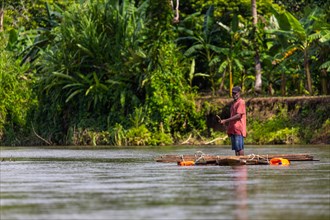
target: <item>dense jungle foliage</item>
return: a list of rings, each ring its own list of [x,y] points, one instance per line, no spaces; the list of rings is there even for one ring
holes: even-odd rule
[[[135,145],[202,144],[229,144],[225,131],[216,123],[215,114],[227,116],[231,89],[235,84],[242,87],[243,97],[247,99],[248,121],[246,144],[269,144],[330,143],[329,103],[330,79],[330,17],[328,1],[311,1],[239,0],[230,1],[220,0],[161,1],[139,0],[20,0],[1,1],[0,15],[0,145]],[[256,104],[251,99],[267,97]],[[267,117],[260,117],[260,107]],[[296,97],[283,100],[274,97]],[[297,96],[307,96],[302,102]],[[204,97],[212,97],[210,101]]]

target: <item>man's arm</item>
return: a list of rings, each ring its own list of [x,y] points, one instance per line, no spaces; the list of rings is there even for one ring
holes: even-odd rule
[[[219,122],[220,124],[224,124],[228,122],[241,119],[242,115],[243,114],[238,113],[237,114],[227,119],[226,119],[221,120],[220,118]]]

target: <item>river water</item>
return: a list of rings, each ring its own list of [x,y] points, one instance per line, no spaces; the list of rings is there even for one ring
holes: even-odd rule
[[[330,145],[308,146],[246,146],[245,154],[295,154],[306,153],[314,156],[318,161],[293,161],[289,167],[261,165],[237,166],[199,166],[181,167],[173,163],[161,163],[153,161],[155,157],[166,154],[194,154],[198,151],[208,154],[225,155],[234,155],[229,146],[181,146],[157,147],[0,147],[1,171],[0,219],[45,220],[68,220],[75,219],[83,220],[112,219],[116,220],[181,219],[190,220],[199,219],[276,220],[330,220]]]

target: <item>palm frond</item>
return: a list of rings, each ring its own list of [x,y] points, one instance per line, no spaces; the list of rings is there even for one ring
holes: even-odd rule
[[[61,88],[65,89],[75,87],[83,87],[83,84],[81,83],[69,83],[71,84],[67,84]]]
[[[216,65],[221,62],[221,60],[219,56],[216,56],[210,61],[209,66],[213,66]]]
[[[330,41],[330,29],[328,30],[324,30],[320,31],[320,36],[319,40],[321,43],[325,43]]]
[[[237,66],[239,70],[242,71],[244,69],[244,65],[242,63],[239,59],[235,59],[232,61],[236,64],[236,68]]]
[[[203,28],[203,32],[205,36],[209,36],[213,28],[214,22],[214,7],[212,4],[208,9],[205,15],[204,19]]]
[[[291,27],[291,31],[301,40],[303,40],[307,38],[307,35],[303,26],[302,25],[291,13],[287,12],[286,11],[285,15],[288,20],[289,23]]]
[[[185,51],[184,55],[188,57],[200,50],[204,48],[205,47],[201,44],[198,44],[194,45],[189,48],[187,48],[189,49]]]
[[[218,73],[219,72],[221,73],[225,71],[229,64],[228,60],[224,60],[226,61],[223,61],[220,65],[218,69]]]
[[[324,63],[318,68],[321,69],[326,69],[328,73],[329,71],[330,73],[330,61],[328,61]]]
[[[67,103],[73,98],[80,93],[84,92],[83,91],[83,89],[79,89],[77,90],[76,90],[70,94],[66,100],[64,101]]]

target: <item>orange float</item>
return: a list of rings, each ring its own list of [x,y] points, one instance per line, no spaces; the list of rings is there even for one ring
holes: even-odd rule
[[[270,163],[270,165],[279,165],[286,166],[290,165],[290,161],[288,159],[280,158],[273,158],[269,161]]]
[[[195,162],[193,161],[180,161],[178,162],[177,162],[179,166],[191,166],[195,165]]]

